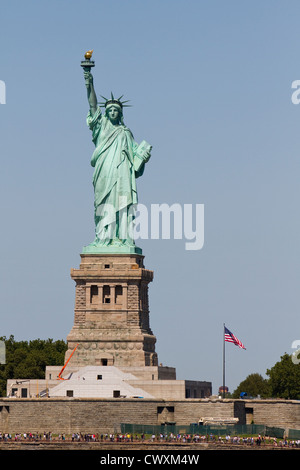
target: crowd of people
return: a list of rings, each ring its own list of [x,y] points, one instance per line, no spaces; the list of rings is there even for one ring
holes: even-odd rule
[[[226,446],[226,444],[254,446],[272,446],[277,447],[300,448],[300,439],[293,440],[293,439],[270,437],[261,435],[244,437],[227,435],[214,435],[212,434],[206,435],[183,433],[153,434],[113,433],[98,434],[90,433],[83,433],[75,432],[70,435],[65,433],[57,434],[50,432],[39,433],[37,432],[31,432],[17,433],[13,434],[0,432],[0,442],[12,442],[49,441],[62,442],[66,441],[70,442],[114,442],[118,443],[123,442],[145,442],[149,443],[162,442],[187,443],[218,443]]]
[[[42,441],[68,441],[77,442],[81,441],[88,442],[99,441],[99,436],[94,434],[90,434],[74,433],[70,436],[64,433],[58,434],[54,434],[51,432],[37,433],[39,432],[31,433],[32,432],[26,433],[27,432],[21,433],[17,433],[13,434],[0,432],[0,441],[18,442],[23,441],[21,442]]]
[[[229,434],[225,435],[216,435],[212,434],[206,435],[193,434],[195,435],[187,434],[177,434],[177,435],[170,433],[169,435],[165,435],[161,434],[158,436],[152,433],[151,440],[153,442],[158,440],[161,441],[165,440],[188,443],[192,442],[199,443],[204,443],[211,442],[209,443],[230,444],[239,445],[258,446],[271,445],[275,447],[295,447],[300,448],[300,439],[294,440],[292,439],[288,440],[287,438],[279,439],[275,437],[264,436],[259,434],[256,436],[251,436],[241,437],[236,435],[232,436]]]

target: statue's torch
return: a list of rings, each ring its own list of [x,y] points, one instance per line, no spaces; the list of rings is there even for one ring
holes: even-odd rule
[[[85,53],[85,60],[81,61],[81,67],[83,67],[84,71],[86,71],[90,72],[92,67],[96,66],[95,65],[95,62],[90,60],[92,56],[93,50],[90,50]],[[88,87],[89,82],[86,78],[86,84]]]

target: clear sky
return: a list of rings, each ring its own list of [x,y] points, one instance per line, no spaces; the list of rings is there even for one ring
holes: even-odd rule
[[[186,251],[184,240],[142,240],[139,244],[143,249],[146,268],[154,270],[154,281],[150,286],[150,325],[156,337],[159,362],[177,368],[177,378],[212,381],[214,394],[222,383],[223,322],[246,345],[246,351],[226,343],[226,382],[232,392],[251,372],[265,373],[285,352],[292,353],[291,343],[300,338],[299,311],[300,249],[299,187],[300,173],[300,106],[292,103],[292,81],[300,79],[299,29],[300,1],[252,0],[125,0],[54,0],[50,2],[12,0],[1,5],[0,49],[1,53],[0,80],[6,84],[6,104],[0,104],[0,196],[1,204],[0,289],[1,335],[14,335],[17,340],[40,338],[65,339],[72,327],[75,291],[69,268],[79,266],[81,249],[94,238],[92,171],[90,159],[94,146],[85,121],[88,107],[81,63],[85,50],[94,49],[94,81],[97,94],[124,96],[133,106],[125,110],[125,121],[137,141],[146,140],[153,145],[152,156],[142,177],[138,182],[139,202],[145,204],[205,204],[205,241],[202,250]]]

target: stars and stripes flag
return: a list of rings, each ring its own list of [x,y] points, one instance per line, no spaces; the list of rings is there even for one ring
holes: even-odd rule
[[[232,332],[230,331],[224,326],[224,339],[226,342],[230,342],[236,345],[241,348],[246,349],[242,342],[234,336]]]

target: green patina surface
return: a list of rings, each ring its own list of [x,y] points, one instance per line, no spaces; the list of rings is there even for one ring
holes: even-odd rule
[[[86,60],[81,63],[83,69],[89,105],[89,111],[87,117],[87,124],[92,132],[92,140],[95,146],[91,159],[93,169],[95,238],[93,242],[83,248],[83,253],[136,253],[141,254],[142,250],[135,245],[133,234],[133,227],[135,215],[135,208],[138,201],[136,179],[143,175],[145,164],[149,160],[152,147],[145,140],[139,144],[135,141],[132,133],[128,127],[124,124],[123,109],[126,105],[121,101],[121,97],[117,99],[111,93],[111,99],[104,98],[103,105],[105,109],[103,113],[97,99],[91,69],[95,65],[90,60],[91,54],[86,53]]]

